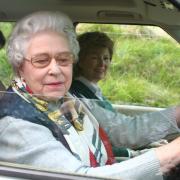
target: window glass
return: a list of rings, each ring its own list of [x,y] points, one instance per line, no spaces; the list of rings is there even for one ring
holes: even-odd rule
[[[91,24],[81,23],[76,28],[78,35],[88,31],[98,31],[106,33],[113,40],[115,44],[112,62],[109,69],[109,72],[104,80],[100,81],[99,84],[105,96],[112,102],[116,104],[128,104],[161,107],[165,107],[178,104],[180,96],[180,83],[179,79],[180,73],[180,65],[179,56],[180,58],[179,44],[165,32],[165,31],[158,27],[152,26],[128,25]]]
[[[8,87],[9,83],[10,84],[12,77],[12,69],[8,63],[7,64],[6,49],[6,43],[5,46],[1,49],[0,50],[0,83],[1,81],[0,88],[1,86],[2,82],[4,86]],[[0,22],[0,29],[4,36],[7,43],[7,41],[8,37],[12,29],[13,25],[13,23],[4,22]]]

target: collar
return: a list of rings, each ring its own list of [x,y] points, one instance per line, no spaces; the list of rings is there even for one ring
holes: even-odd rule
[[[103,100],[103,97],[101,89],[98,87],[98,85],[92,82],[91,82],[87,79],[84,77],[80,76],[76,78],[75,79],[75,80],[79,80],[80,81],[88,87],[100,100]]]

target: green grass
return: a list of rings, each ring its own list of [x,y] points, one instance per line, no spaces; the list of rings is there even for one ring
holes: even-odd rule
[[[7,64],[7,60],[6,56],[5,51],[3,48],[1,51],[0,49],[0,81],[4,83],[3,84],[7,87],[10,83],[13,75],[12,73],[12,69],[10,65],[9,64],[8,62]]]
[[[6,47],[0,50],[0,82],[1,80],[6,87],[10,84],[13,74],[12,76],[12,69],[8,62],[7,61],[6,51]],[[8,39],[8,38],[13,26],[13,23],[1,22],[0,23],[0,29],[3,33],[6,39]]]
[[[168,40],[163,38],[153,39],[122,38],[116,39],[116,49],[111,66],[110,71],[105,81],[99,83],[104,93],[104,95],[109,97],[112,102],[125,103],[131,103],[150,106],[167,107],[165,106],[175,105],[179,104],[180,96],[180,56],[179,45],[170,40]]]

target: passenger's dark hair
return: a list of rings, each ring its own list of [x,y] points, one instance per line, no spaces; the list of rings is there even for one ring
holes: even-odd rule
[[[87,54],[89,50],[91,50],[93,48],[105,47],[108,48],[110,54],[110,58],[112,59],[114,43],[105,33],[96,31],[94,32],[90,32],[84,33],[78,36],[78,40],[80,47],[79,58],[80,58]]]

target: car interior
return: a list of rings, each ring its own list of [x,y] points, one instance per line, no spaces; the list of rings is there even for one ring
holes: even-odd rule
[[[80,22],[108,23],[115,23],[122,24],[120,23],[131,24],[147,24],[160,26],[178,41],[180,41],[179,20],[178,18],[179,14],[179,6],[180,2],[177,0],[126,0],[113,0],[109,1],[103,0],[90,0],[92,1],[84,0],[33,0],[29,1],[25,0],[14,0],[12,5],[12,0],[1,0],[0,15],[0,21],[15,21],[29,13],[40,10],[46,10],[61,11],[69,15],[72,20],[76,24]]]
[[[161,28],[168,34],[178,43],[180,42],[180,0],[12,0],[0,0],[0,22],[5,23],[13,23],[28,14],[37,11],[43,10],[59,11],[63,12],[69,16],[73,21],[75,27],[78,27],[79,24],[93,23],[94,24],[104,24],[131,25],[135,25],[156,26]],[[54,172],[50,173],[46,171],[37,170],[29,169],[29,167],[20,166],[16,167],[16,166],[0,162],[0,179],[4,177],[15,177],[21,179],[68,179],[100,179],[102,178],[80,176],[72,174],[63,174]],[[163,108],[152,108],[129,106],[120,105],[122,106],[113,105],[120,111],[129,114],[134,114],[131,112],[141,113],[162,110]],[[7,87],[0,79],[0,98]]]

